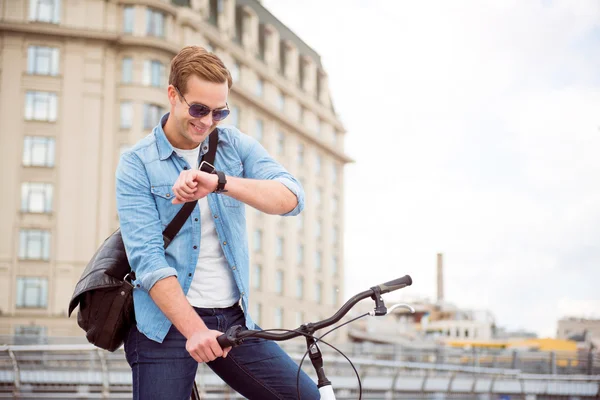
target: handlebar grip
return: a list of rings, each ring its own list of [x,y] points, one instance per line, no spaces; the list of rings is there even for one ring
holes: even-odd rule
[[[234,343],[230,341],[226,334],[223,334],[217,337],[217,341],[221,348],[225,348],[230,347],[234,345]]]
[[[241,343],[241,339],[238,339],[237,335],[242,329],[242,325],[234,325],[229,328],[225,333],[217,337],[217,341],[221,348],[234,347]]]
[[[378,285],[380,289],[381,294],[383,294],[403,288],[412,285],[412,279],[409,275],[405,275],[405,276],[385,283]]]

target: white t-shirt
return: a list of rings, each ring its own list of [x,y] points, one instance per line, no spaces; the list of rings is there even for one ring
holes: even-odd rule
[[[222,250],[210,208],[206,196],[198,201],[201,219],[200,224],[201,230],[199,255],[192,283],[186,297],[192,306],[202,308],[223,308],[231,306],[239,301],[240,295],[231,270]],[[190,150],[174,148],[175,152],[184,158],[192,168],[198,168],[198,162],[200,146]]]

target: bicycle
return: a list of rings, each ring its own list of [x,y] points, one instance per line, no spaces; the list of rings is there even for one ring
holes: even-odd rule
[[[381,295],[393,291],[412,285],[412,280],[410,276],[405,276],[373,287],[352,297],[331,317],[314,323],[307,323],[294,330],[279,329],[257,330],[244,330],[241,325],[232,326],[222,335],[216,339],[222,348],[239,346],[245,338],[254,337],[277,341],[282,341],[304,336],[307,343],[307,350],[298,367],[297,380],[297,389],[302,365],[308,354],[316,373],[318,380],[317,384],[322,400],[336,400],[331,381],[325,375],[321,350],[319,349],[318,342],[324,343],[340,353],[351,365],[358,379],[359,393],[359,399],[362,399],[362,388],[358,372],[348,357],[334,346],[321,339],[336,329],[368,315],[373,316],[383,316],[400,307],[408,309],[412,314],[416,311],[408,304],[397,304],[387,309]],[[319,337],[313,336],[316,331],[330,326],[341,320],[357,302],[370,297],[375,301],[375,308],[372,310],[335,327]],[[298,399],[301,398],[298,388]],[[275,333],[278,331],[285,331],[282,333]]]

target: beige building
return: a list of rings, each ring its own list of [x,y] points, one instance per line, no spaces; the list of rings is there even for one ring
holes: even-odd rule
[[[114,172],[121,152],[149,133],[167,107],[166,90],[170,60],[183,45],[196,44],[207,46],[224,60],[235,80],[230,97],[231,116],[224,122],[236,125],[243,131],[255,137],[303,183],[308,204],[301,217],[285,218],[260,214],[251,208],[247,209],[251,258],[251,311],[262,327],[296,327],[300,322],[330,315],[343,299],[343,166],[350,161],[343,151],[344,129],[332,107],[326,74],[317,54],[255,0],[0,0],[0,187],[4,188],[0,218],[0,334],[64,336],[83,335],[74,318],[66,319],[67,308],[75,283],[98,245],[118,226],[114,192]]]
[[[557,324],[557,339],[567,339],[571,338],[578,341],[587,342],[593,342],[598,346],[600,346],[600,319],[588,319],[582,318],[571,317],[560,319]]]

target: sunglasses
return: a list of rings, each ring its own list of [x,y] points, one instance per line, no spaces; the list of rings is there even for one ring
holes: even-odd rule
[[[185,98],[181,93],[178,88],[174,86],[178,93],[189,107],[188,111],[191,116],[195,118],[200,118],[204,117],[208,115],[212,112],[212,119],[215,121],[221,121],[225,119],[229,115],[230,111],[228,108],[228,104],[226,102],[226,108],[212,109],[205,105],[200,103],[195,103],[190,105]]]

